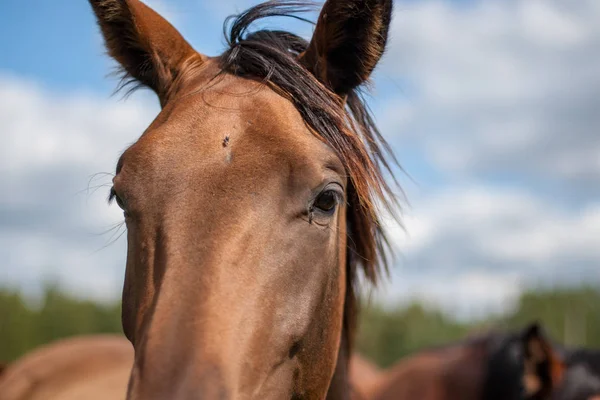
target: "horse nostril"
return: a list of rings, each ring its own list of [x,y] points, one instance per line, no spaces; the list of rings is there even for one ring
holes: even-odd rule
[[[289,358],[292,359],[301,349],[302,344],[301,340],[299,340],[294,342],[289,351]]]

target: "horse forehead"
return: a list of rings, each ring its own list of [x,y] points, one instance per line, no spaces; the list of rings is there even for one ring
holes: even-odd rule
[[[265,84],[247,79],[226,75],[221,82],[185,97],[177,104],[167,107],[135,144],[126,151],[124,157],[131,162],[139,161],[143,163],[151,160],[153,164],[174,169],[185,168],[191,163],[198,165],[208,165],[214,169],[220,166],[229,168],[246,167],[250,164],[259,164],[265,167],[271,164],[283,164],[307,166],[314,163],[325,164],[343,173],[343,166],[331,148],[310,129],[292,103]],[[177,163],[173,163],[175,155]]]

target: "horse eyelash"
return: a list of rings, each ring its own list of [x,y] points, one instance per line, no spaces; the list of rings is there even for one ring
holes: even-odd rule
[[[107,200],[109,205],[111,205],[114,200],[115,200],[116,196],[116,190],[115,192],[114,187],[111,187],[110,192],[109,190],[109,195]]]

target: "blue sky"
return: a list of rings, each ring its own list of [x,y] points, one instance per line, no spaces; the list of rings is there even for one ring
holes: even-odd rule
[[[380,127],[414,182],[401,175],[410,205],[404,214],[408,236],[392,223],[389,228],[400,256],[389,284],[378,293],[384,301],[393,302],[418,298],[465,318],[508,309],[526,286],[598,283],[600,221],[600,114],[596,111],[600,100],[600,6],[596,0],[582,0],[566,3],[559,0],[425,0],[397,1],[390,46],[375,75],[371,104]],[[111,94],[117,82],[107,76],[114,63],[105,56],[102,41],[87,1],[33,1],[7,0],[0,3],[0,186],[7,189],[0,194],[0,283],[35,293],[43,279],[54,278],[75,294],[101,299],[116,298],[122,285],[125,245],[122,237],[107,247],[111,235],[99,235],[119,220],[119,212],[105,203],[106,188],[84,193],[92,173],[112,171],[119,152],[136,139],[160,109],[150,92],[140,92],[125,101]],[[257,2],[250,0],[154,0],[146,2],[170,19],[197,50],[214,56],[223,49],[222,18]],[[285,20],[275,20],[274,25],[309,35],[312,28]],[[105,184],[100,175],[90,186]]]

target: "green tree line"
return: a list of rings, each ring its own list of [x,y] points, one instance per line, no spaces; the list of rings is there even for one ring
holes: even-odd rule
[[[563,289],[528,291],[521,296],[515,310],[506,314],[468,323],[457,321],[441,312],[416,303],[395,307],[385,307],[375,304],[362,308],[356,347],[365,356],[385,368],[398,359],[421,349],[462,339],[468,334],[483,327],[495,327],[509,329],[519,329],[529,322],[538,321],[542,323],[551,337],[559,342],[574,346],[600,347],[600,291],[592,288]],[[103,304],[77,299],[52,286],[48,286],[39,304],[35,305],[19,292],[11,289],[0,289],[0,362],[10,362],[33,348],[60,338],[76,335],[96,333],[121,333],[120,303]]]
[[[30,305],[31,301],[18,292],[10,289],[0,289],[0,362],[10,362],[33,348],[52,341],[69,336],[86,334],[122,332],[120,316],[120,304],[116,302],[112,304],[100,304],[75,298],[64,293],[55,286],[48,286],[38,306]]]
[[[383,367],[389,366],[400,358],[425,348],[444,344],[459,340],[471,333],[490,328],[517,330],[534,321],[540,322],[550,338],[557,342],[570,346],[580,346],[600,349],[600,290],[588,287],[581,288],[532,290],[522,294],[514,310],[504,315],[491,316],[485,319],[466,323],[459,322],[434,309],[427,308],[417,303],[390,309],[375,305],[366,308],[360,319],[360,327],[357,339],[357,347],[360,352]]]

